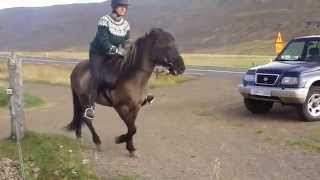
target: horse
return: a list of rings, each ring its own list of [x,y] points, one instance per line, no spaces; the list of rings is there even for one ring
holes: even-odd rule
[[[133,142],[133,137],[137,130],[135,123],[138,113],[142,106],[146,104],[145,99],[148,89],[148,82],[156,66],[161,66],[166,68],[170,74],[175,76],[183,74],[185,70],[185,64],[175,44],[175,39],[170,33],[159,28],[153,28],[150,32],[139,38],[131,44],[127,54],[124,59],[121,60],[121,67],[118,74],[118,78],[116,82],[116,86],[112,89],[104,88],[100,88],[97,98],[94,100],[97,104],[114,108],[126,125],[127,127],[127,133],[117,136],[115,142],[117,144],[126,143],[126,148],[129,152],[130,157],[134,157],[136,149]],[[98,151],[101,151],[101,140],[94,128],[91,120],[83,116],[85,110],[89,104],[89,83],[92,77],[90,73],[88,61],[82,61],[76,65],[72,72],[70,77],[71,81],[71,88],[73,99],[73,109],[74,113],[73,120],[68,124],[67,129],[70,131],[75,131],[76,137],[81,139],[81,129],[83,123],[87,125],[92,135],[92,139],[96,146]]]

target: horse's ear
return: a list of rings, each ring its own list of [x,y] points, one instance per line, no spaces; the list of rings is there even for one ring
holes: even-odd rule
[[[162,31],[164,31],[160,28],[152,28],[150,31],[150,33],[158,33]]]
[[[159,38],[159,36],[162,31],[162,29],[158,28],[152,28],[149,34],[151,38],[155,41]]]

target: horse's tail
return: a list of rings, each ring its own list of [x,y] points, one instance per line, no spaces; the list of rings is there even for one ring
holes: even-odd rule
[[[82,113],[83,109],[81,104],[79,98],[73,89],[72,88],[73,104],[74,109],[73,107],[74,114],[73,119],[68,125],[66,128],[68,129],[66,130],[72,131],[77,130],[75,129],[81,128],[83,122],[82,121]]]

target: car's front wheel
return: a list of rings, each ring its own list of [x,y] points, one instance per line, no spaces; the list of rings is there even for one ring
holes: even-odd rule
[[[304,103],[303,104],[298,106],[298,110],[300,115],[302,118],[302,120],[310,122],[317,121],[319,121],[320,119],[320,87],[316,86],[312,86],[309,91],[306,99]]]
[[[271,110],[273,106],[273,102],[257,100],[254,99],[244,98],[244,102],[246,107],[251,113],[258,114],[263,114],[267,113]]]

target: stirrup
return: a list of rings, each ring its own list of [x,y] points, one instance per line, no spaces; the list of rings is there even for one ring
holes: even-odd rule
[[[95,111],[93,107],[93,106],[86,108],[83,116],[88,119],[91,120],[93,120],[95,116]],[[92,111],[94,113],[92,115],[94,116],[88,116],[88,111]]]
[[[146,101],[150,104],[152,104],[153,103],[155,99],[153,95],[147,95],[146,97]]]

